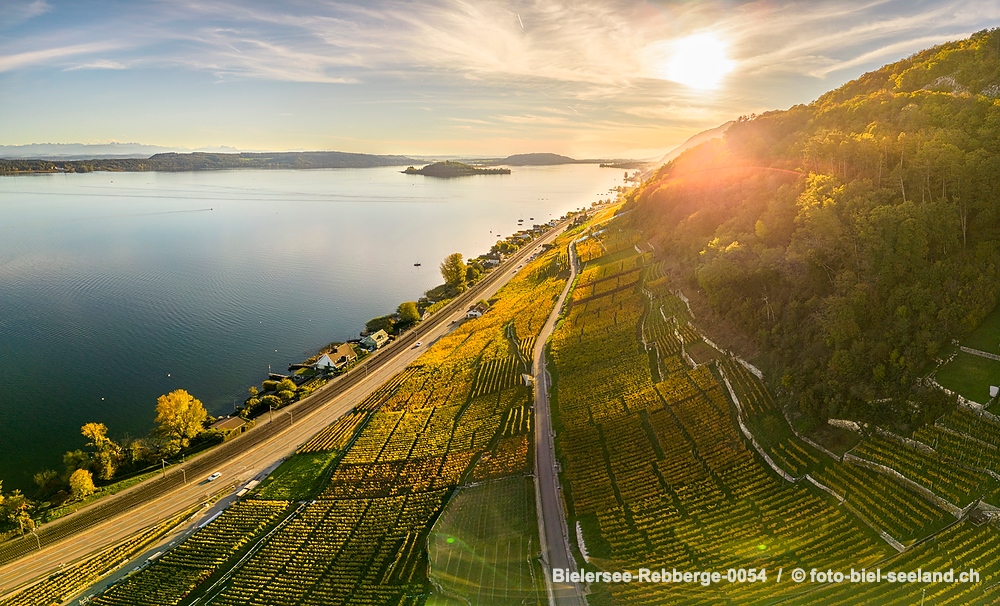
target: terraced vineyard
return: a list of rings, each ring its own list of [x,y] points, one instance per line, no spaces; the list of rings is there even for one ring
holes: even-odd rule
[[[0,602],[0,606],[35,606],[61,603],[123,566],[133,557],[148,548],[198,510],[199,506],[145,530],[116,545],[110,547],[62,569],[58,572]]]
[[[195,588],[209,577],[247,543],[259,535],[289,509],[290,503],[286,501],[249,500],[234,504],[213,521],[140,573],[129,577],[94,600],[95,604],[111,606],[164,606],[178,604]]]
[[[925,451],[882,435],[876,435],[868,438],[850,453],[865,460],[889,467],[924,487],[929,489],[956,506],[964,507],[976,498],[991,490],[995,483],[989,475],[983,472],[963,467],[929,448]]]
[[[813,474],[816,479],[839,494],[862,515],[893,537],[904,543],[918,539],[954,520],[951,515],[889,477],[860,466],[832,462],[820,471]]]
[[[239,569],[222,592],[212,599],[211,604],[229,605],[272,604],[412,604],[425,590],[425,562],[420,537],[425,535],[428,524],[441,508],[448,491],[438,490],[391,497],[339,499],[329,495],[306,505],[299,516],[273,536],[258,552]]]
[[[572,523],[579,522],[584,543],[578,546],[594,568],[602,570],[668,569],[724,571],[729,568],[766,568],[772,575],[784,567],[785,582],[752,585],[724,583],[710,587],[667,584],[591,585],[590,604],[754,603],[794,596],[804,588],[786,580],[791,568],[865,567],[898,553],[869,527],[869,523],[904,542],[922,538],[954,521],[954,517],[885,474],[828,458],[794,435],[761,381],[742,365],[722,355],[718,370],[728,377],[743,406],[746,422],[755,430],[774,425],[762,448],[777,465],[796,478],[811,474],[847,500],[848,509],[804,479],[790,483],[771,470],[736,426],[736,410],[712,365],[689,367],[680,356],[681,344],[702,341],[690,326],[685,304],[669,293],[669,280],[655,264],[642,270],[643,282],[635,289],[593,298],[595,278],[644,261],[643,255],[621,251],[617,253],[593,254],[580,280],[586,290],[556,332],[552,348],[557,374],[556,392],[560,425],[557,440]],[[948,494],[961,493],[963,504],[987,483],[983,475],[972,470],[950,468],[957,482],[934,485]],[[915,456],[894,442],[894,452],[882,453],[877,439],[858,449],[897,461]],[[907,468],[907,473],[929,475],[939,460],[925,456]],[[999,577],[995,558],[980,568],[995,582]],[[973,587],[949,586],[948,592],[979,591],[984,584]],[[918,543],[912,554],[924,553],[931,543]],[[974,421],[956,414],[954,425]],[[992,543],[995,532],[990,528],[982,538]],[[993,451],[982,445],[980,457]],[[978,532],[970,526],[966,531],[971,538]]]
[[[956,577],[961,572],[973,569],[980,571],[982,582],[972,584],[950,583],[888,583],[819,585],[803,591],[784,603],[799,606],[818,604],[841,606],[860,604],[878,604],[882,606],[908,606],[922,601],[926,604],[995,604],[1000,596],[1000,586],[996,585],[996,572],[1000,566],[1000,531],[991,525],[979,527],[967,521],[950,527],[935,537],[933,541],[925,542],[889,560],[879,563],[883,572],[938,571],[945,572],[952,568]],[[846,561],[842,571],[849,572],[850,566]]]
[[[949,513],[896,478],[849,461],[842,463],[820,453],[793,434],[789,429],[762,381],[747,368],[731,357],[721,362],[725,375],[730,381],[742,404],[747,423],[764,449],[777,465],[794,477],[803,478],[807,473],[842,498],[870,524],[902,543],[908,544],[925,537],[955,520]],[[763,427],[768,426],[773,428],[769,434]]]

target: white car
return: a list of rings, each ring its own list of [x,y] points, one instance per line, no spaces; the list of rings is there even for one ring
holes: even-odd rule
[[[417,341],[415,345],[416,347],[420,347],[422,345],[422,341]]]
[[[206,481],[210,482],[214,481],[223,475],[219,472],[215,472],[208,477]]]

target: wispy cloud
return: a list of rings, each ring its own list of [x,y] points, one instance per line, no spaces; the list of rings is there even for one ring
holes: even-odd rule
[[[0,55],[0,73],[12,70],[50,63],[57,60],[104,52],[116,49],[119,45],[113,42],[94,42],[64,46],[57,46],[39,50],[22,52],[4,55]]]
[[[306,5],[236,2],[158,4],[137,16],[125,16],[119,39],[147,49],[142,62],[209,71],[221,76],[309,82],[354,83],[376,74],[456,76],[475,82],[506,82],[513,86],[534,86],[545,81],[577,87],[574,95],[616,94],[635,85],[638,79],[661,79],[663,56],[672,40],[700,30],[713,30],[727,39],[743,73],[783,71],[819,77],[871,61],[893,58],[893,53],[963,35],[983,20],[1000,19],[1000,4],[955,0],[946,3],[887,0],[859,3],[824,1],[725,1],[667,4],[618,0],[515,0],[434,0],[418,3],[399,0],[374,0],[363,5],[328,1]],[[7,58],[8,70],[64,57],[57,48],[35,52],[33,60]],[[23,7],[22,14],[42,14],[48,6],[40,0]]]
[[[746,5],[744,13],[719,24],[736,38],[744,73],[786,72],[821,78],[837,71],[878,61],[893,61],[925,47],[964,37],[982,25],[1000,19],[1000,4],[958,0],[950,2],[903,2],[884,0],[861,4],[834,2],[790,3],[777,5],[759,2]]]
[[[323,0],[277,3],[260,0],[167,0],[82,9],[75,4],[0,1],[0,72],[51,70],[54,75],[81,70],[127,70],[121,81],[138,82],[143,73],[194,76],[186,81],[239,82],[241,90],[288,91],[297,83],[316,84],[347,120],[384,130],[385,115],[421,112],[417,122],[496,138],[505,129],[526,138],[533,132],[577,142],[592,142],[604,137],[632,148],[654,148],[659,137],[664,147],[741,114],[804,102],[868,69],[1000,21],[1000,2],[968,0],[706,0],[697,2],[662,0]],[[735,68],[718,91],[708,94],[665,80],[664,65],[672,59],[673,41],[698,33],[710,33],[727,43]],[[326,120],[326,107],[319,103],[294,110],[302,120]]]
[[[67,68],[66,71],[85,70],[93,69],[102,70],[122,70],[128,68],[125,64],[117,61],[105,60],[97,60]]]
[[[0,29],[5,29],[19,25],[29,20],[48,12],[51,8],[45,0],[35,0],[28,2],[21,0],[0,0]]]

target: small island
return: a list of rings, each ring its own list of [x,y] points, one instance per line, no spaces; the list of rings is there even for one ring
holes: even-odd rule
[[[434,177],[448,178],[472,175],[493,174],[511,174],[510,168],[481,168],[460,162],[450,161],[444,161],[431,164],[419,169],[412,166],[401,172],[407,174],[417,174]]]

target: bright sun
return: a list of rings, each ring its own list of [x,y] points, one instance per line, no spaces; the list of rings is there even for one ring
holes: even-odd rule
[[[701,33],[677,40],[672,45],[670,57],[665,65],[665,76],[670,80],[692,88],[704,90],[719,88],[723,78],[734,68],[734,62],[727,57],[727,45],[713,33]]]

